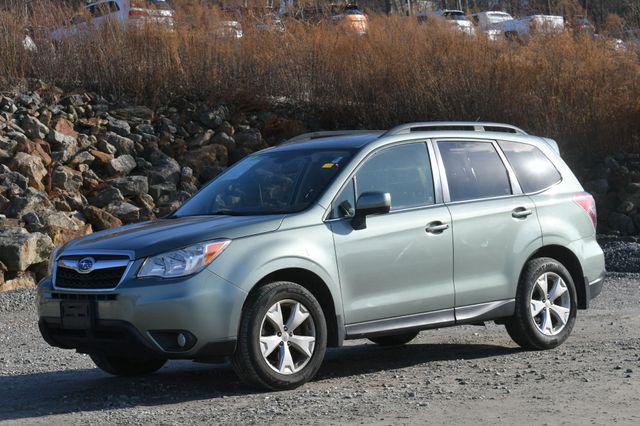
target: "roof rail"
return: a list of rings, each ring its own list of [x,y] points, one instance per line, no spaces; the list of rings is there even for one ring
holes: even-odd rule
[[[501,123],[485,122],[469,122],[444,121],[440,122],[418,122],[402,124],[394,127],[386,132],[383,136],[388,136],[409,133],[414,131],[459,130],[466,130],[483,132],[484,131],[493,131],[514,133],[524,135],[528,135],[525,131],[515,126]]]
[[[299,135],[287,140],[279,145],[285,145],[313,140],[314,139],[319,139],[323,138],[343,136],[363,134],[377,132],[381,131],[367,130],[339,130],[337,131],[324,131],[310,132]]]

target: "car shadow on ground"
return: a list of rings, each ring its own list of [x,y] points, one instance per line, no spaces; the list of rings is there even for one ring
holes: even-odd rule
[[[169,362],[156,374],[134,378],[119,378],[110,376],[97,369],[66,370],[6,376],[0,376],[0,420],[14,420],[52,415],[136,407],[149,407],[193,401],[264,393],[241,383],[229,365],[211,365],[197,364],[186,361]],[[514,348],[486,345],[444,344],[425,344],[417,343],[399,347],[381,347],[371,344],[364,344],[333,349],[329,349],[323,365],[314,381],[319,382],[331,379],[378,372],[384,370],[399,369],[425,363],[455,360],[469,360],[508,355],[519,351]]]

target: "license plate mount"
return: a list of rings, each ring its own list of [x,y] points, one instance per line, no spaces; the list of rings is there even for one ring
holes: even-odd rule
[[[92,328],[94,320],[94,305],[89,301],[84,301],[80,302],[74,301],[60,301],[61,325],[63,329],[67,329],[84,330]]]

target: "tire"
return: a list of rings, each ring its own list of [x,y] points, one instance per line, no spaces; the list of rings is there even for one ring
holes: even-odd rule
[[[505,326],[510,337],[521,347],[528,350],[543,350],[555,348],[563,343],[569,336],[574,326],[577,312],[577,297],[575,285],[570,274],[564,266],[554,259],[543,257],[530,260],[524,267],[517,290],[515,312],[514,316],[506,320]],[[543,289],[545,283],[547,290],[545,295]],[[559,283],[558,278],[563,282],[564,286]]]
[[[127,377],[143,375],[154,373],[158,370],[166,363],[166,359],[156,358],[128,358],[108,356],[93,353],[89,355],[98,368],[112,375]]]
[[[367,339],[381,346],[397,346],[404,345],[408,343],[414,339],[420,332],[415,331],[410,332],[406,332],[392,335],[378,336],[374,337],[370,337]]]
[[[268,284],[259,288],[249,296],[242,314],[236,350],[232,360],[233,367],[239,377],[249,385],[271,390],[286,390],[298,387],[310,380],[315,376],[323,361],[327,342],[327,331],[325,318],[321,306],[312,294],[303,287],[295,283],[282,281]],[[299,307],[298,318],[306,318],[296,326],[293,313]]]

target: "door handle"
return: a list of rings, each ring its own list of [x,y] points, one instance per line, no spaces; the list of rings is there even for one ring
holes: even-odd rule
[[[512,217],[520,219],[522,219],[526,218],[534,212],[530,209],[529,209],[522,207],[518,207],[512,211]]]
[[[431,223],[427,225],[426,229],[425,229],[427,233],[435,234],[439,234],[449,228],[449,224],[448,224],[438,221]]]

